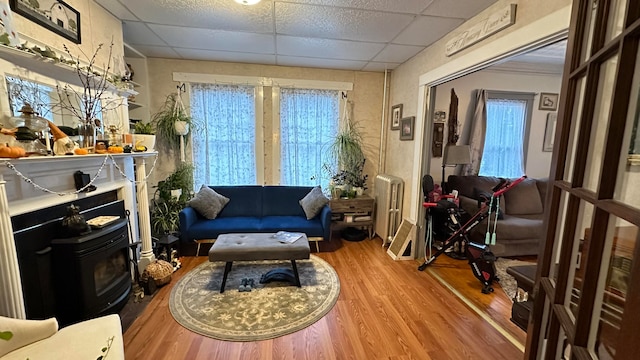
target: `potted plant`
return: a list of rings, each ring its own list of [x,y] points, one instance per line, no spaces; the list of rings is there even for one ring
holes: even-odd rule
[[[160,140],[158,143],[160,147],[168,151],[181,149],[181,142],[184,136],[188,135],[189,129],[193,127],[193,119],[187,113],[181,99],[180,95],[175,93],[168,95],[161,109],[153,116],[152,120],[156,129],[156,134]]]
[[[150,151],[154,151],[155,142],[156,138],[153,123],[149,122],[145,123],[141,121],[137,121],[134,126],[135,139],[134,144],[134,150]]]
[[[179,213],[186,205],[193,195],[193,165],[189,163],[181,163],[172,174],[169,175],[166,179],[159,182],[154,193],[153,206],[151,213],[151,224],[155,235],[161,236],[168,233],[172,233],[177,231],[179,227]]]
[[[330,155],[334,162],[334,170],[335,172],[332,178],[333,185],[342,188],[343,192],[350,193],[352,187],[361,188],[366,189],[366,184],[367,176],[363,174],[365,159],[363,148],[363,139],[358,125],[348,116],[348,112],[345,107],[345,113],[343,121],[337,134],[330,146]]]

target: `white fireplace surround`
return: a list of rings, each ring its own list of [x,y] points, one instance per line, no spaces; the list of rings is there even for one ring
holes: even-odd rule
[[[11,220],[12,216],[22,214],[110,191],[117,191],[118,198],[124,201],[125,209],[130,211],[131,228],[134,237],[130,242],[136,242],[139,235],[142,243],[141,256],[139,266],[141,270],[155,260],[152,250],[148,199],[146,178],[147,168],[152,171],[152,165],[157,153],[144,153],[101,155],[28,157],[21,159],[0,159],[0,226],[0,311],[0,315],[15,318],[25,319],[26,315],[21,284],[21,280]],[[73,175],[77,170],[89,174],[92,179],[99,173],[93,184],[98,188],[93,192],[75,194],[75,186]],[[8,164],[12,164],[16,170],[39,186],[65,195],[52,194],[41,190],[18,175]],[[104,167],[99,171],[104,162]]]

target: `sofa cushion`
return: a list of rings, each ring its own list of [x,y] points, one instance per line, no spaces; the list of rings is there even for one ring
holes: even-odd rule
[[[282,230],[305,233],[309,237],[322,237],[324,234],[324,229],[319,218],[308,220],[301,216],[267,216],[262,219],[261,224],[261,231],[266,232],[276,232]]]
[[[209,220],[199,221],[195,223],[188,229],[189,233],[188,236],[195,239],[206,239],[217,238],[218,234],[231,233],[243,233],[260,232],[260,227],[261,219],[257,217],[245,217],[240,216],[234,217],[218,218],[214,220]]]
[[[202,185],[198,193],[186,204],[193,208],[201,215],[208,219],[215,219],[229,201],[229,198],[219,194],[217,192],[205,185]]]
[[[313,188],[306,196],[299,201],[299,203],[304,211],[308,220],[312,219],[318,215],[320,211],[330,200],[322,193],[321,187],[318,186]]]
[[[475,198],[476,189],[489,192],[492,192],[492,188],[499,184],[500,179],[495,177],[479,176],[466,176],[452,175],[448,177],[447,184],[447,189],[452,190],[458,190],[459,194],[471,198]]]
[[[47,338],[55,334],[58,330],[58,324],[56,319],[52,318],[44,320],[29,320],[9,318],[0,316],[0,357],[12,351],[27,345]]]
[[[505,207],[505,212],[510,215],[516,215],[539,214],[543,213],[543,206],[539,191],[535,179],[525,179],[524,181],[518,184],[504,193]]]
[[[299,203],[300,200],[314,188],[310,186],[264,186],[263,191],[262,216],[296,216],[305,217],[305,213]]]
[[[255,186],[212,186],[213,189],[220,194],[230,199],[229,202],[219,214],[218,218],[233,217],[261,217],[262,213],[263,193],[262,186]]]

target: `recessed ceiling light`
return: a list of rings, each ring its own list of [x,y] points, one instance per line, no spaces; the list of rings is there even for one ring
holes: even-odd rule
[[[262,0],[233,0],[236,2],[243,5],[254,5],[260,2]]]

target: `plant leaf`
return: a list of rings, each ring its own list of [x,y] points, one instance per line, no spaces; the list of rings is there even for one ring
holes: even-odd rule
[[[0,339],[8,341],[13,337],[13,333],[10,331],[3,331],[5,332],[0,332]]]

